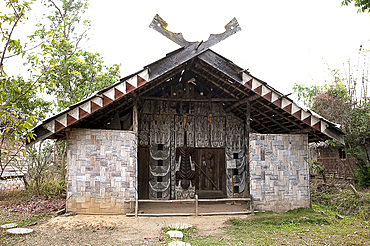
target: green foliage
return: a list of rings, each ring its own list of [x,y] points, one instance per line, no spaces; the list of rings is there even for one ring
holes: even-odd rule
[[[29,191],[35,194],[51,195],[64,193],[66,188],[64,179],[65,175],[65,146],[63,142],[40,144],[40,148],[30,148],[26,154],[24,147],[25,143],[35,137],[31,129],[37,121],[45,118],[48,113],[52,112],[51,103],[43,100],[38,96],[46,92],[55,97],[54,102],[58,111],[87,97],[97,90],[101,90],[119,79],[119,65],[114,65],[110,67],[105,66],[100,54],[86,51],[78,47],[87,36],[90,24],[88,20],[83,19],[83,14],[88,6],[88,0],[43,0],[44,5],[51,11],[46,14],[46,19],[42,20],[34,33],[28,37],[34,42],[39,41],[39,45],[27,50],[32,50],[36,47],[41,48],[32,53],[27,52],[27,58],[34,71],[32,76],[27,80],[20,76],[7,76],[4,60],[13,57],[23,57],[26,53],[26,47],[25,40],[14,39],[14,33],[21,22],[27,21],[26,15],[31,9],[31,1],[9,0],[5,2],[8,12],[0,14],[0,32],[1,36],[0,47],[0,166],[1,175],[7,165],[16,163],[17,159],[21,159],[27,154],[28,165]]]
[[[352,190],[346,189],[338,189],[333,186],[331,189],[321,190],[313,190],[311,193],[311,202],[316,205],[312,207],[317,211],[323,210],[328,215],[334,215],[338,213],[342,215],[349,216],[355,216],[360,219],[369,220],[370,218],[370,210],[369,206],[370,202],[370,194],[363,192],[359,192],[359,198],[354,194]],[[331,212],[335,211],[334,214]]]
[[[37,97],[38,89],[35,81],[23,79],[21,76],[8,76],[4,65],[5,60],[12,57],[25,54],[24,49],[26,45],[21,43],[21,41],[13,38],[14,32],[17,28],[20,22],[26,20],[26,14],[31,10],[30,6],[32,2],[13,0],[5,2],[7,8],[9,9],[7,13],[0,14],[0,31],[1,35],[0,50],[0,139],[0,175],[9,164],[15,164],[21,155],[25,142],[25,140],[29,142],[34,136],[33,132],[30,130],[38,119],[45,117],[45,109],[49,107],[48,103]]]
[[[102,89],[115,82],[119,79],[119,65],[114,65],[110,67],[105,66],[103,61],[99,53],[94,53],[83,50],[78,46],[83,39],[86,38],[86,32],[89,28],[89,21],[82,18],[82,15],[88,6],[87,1],[83,0],[76,1],[72,0],[46,0],[44,4],[54,12],[47,17],[50,23],[50,26],[43,26],[30,37],[34,39],[40,38],[43,42],[41,46],[42,52],[38,56],[32,55],[28,57],[30,62],[33,66],[38,68],[42,75],[40,79],[40,85],[46,89],[46,92],[54,97],[57,110],[61,110],[89,96],[94,92]],[[81,33],[75,32],[79,28],[86,31]]]
[[[305,86],[307,85],[303,84],[295,83],[293,87],[293,91],[298,94],[297,95],[299,101],[303,101],[303,103],[307,106],[311,108],[312,106],[314,97],[318,95],[320,93],[321,89],[321,87],[317,85]]]
[[[72,44],[76,46],[81,40],[87,36],[86,32],[89,30],[90,24],[90,20],[84,20],[82,17],[88,7],[88,0],[44,0],[43,2],[45,6],[52,10],[51,14],[47,16],[48,21],[49,19],[50,25],[48,29],[53,33],[59,33],[67,40]],[[45,33],[45,28],[43,28],[39,31],[44,31],[44,35],[46,36],[49,34]],[[78,29],[86,30],[81,33],[77,31]],[[42,33],[38,34],[42,36]]]
[[[27,173],[29,179],[29,183],[27,187],[28,191],[32,194],[45,196],[50,197],[57,195],[62,195],[66,191],[65,172],[65,166],[62,167],[58,165],[59,162],[53,154],[57,152],[55,148],[59,145],[52,141],[45,141],[32,146],[27,149],[28,154],[27,167],[28,172]]]
[[[347,78],[342,78],[337,70],[332,70],[333,82],[320,86],[314,86],[308,87],[304,85],[295,84],[294,89],[298,94],[299,99],[309,103],[308,106],[317,113],[329,120],[340,124],[345,134],[345,146],[340,147],[344,147],[345,151],[357,160],[357,168],[354,178],[359,185],[370,186],[370,110],[370,105],[367,99],[367,91],[362,92],[363,98],[356,98],[356,81],[353,81],[355,76],[351,75]],[[367,77],[361,77],[362,88],[367,88]],[[332,144],[339,145],[337,142]],[[365,73],[366,68],[364,68],[364,75]],[[347,85],[343,82],[347,81]]]
[[[325,184],[326,182],[325,167],[324,167],[318,163],[318,162],[314,160],[310,160],[309,163],[309,168],[310,174],[314,174],[316,173],[322,176],[322,177],[324,181]]]
[[[0,12],[0,30],[1,34],[0,49],[0,77],[4,77],[6,74],[4,68],[4,63],[5,59],[16,55],[23,54],[23,48],[26,46],[18,39],[14,39],[13,36],[15,30],[18,24],[23,20],[27,19],[26,15],[31,9],[30,7],[32,2],[28,1],[10,0],[5,2],[6,7],[11,11],[7,13]]]
[[[355,7],[359,7],[358,12],[370,12],[370,0],[343,0],[342,3],[342,5],[348,6],[351,2],[354,2]]]
[[[74,46],[62,36],[58,35],[54,35],[50,43],[42,45],[44,60],[41,62],[39,67],[43,74],[40,79],[41,85],[46,89],[46,93],[55,96],[57,109],[61,110],[89,96],[97,90],[101,90],[107,86],[112,84],[119,79],[119,67],[117,64],[110,67],[105,66],[100,54],[86,51],[77,51],[75,46]]]
[[[359,161],[359,162],[358,166],[354,175],[354,179],[356,182],[358,184],[362,186],[370,186],[370,166],[365,163]]]
[[[298,100],[302,101],[307,107],[313,110],[320,115],[331,121],[338,123],[345,126],[347,119],[347,113],[351,108],[351,104],[350,100],[349,93],[343,79],[339,77],[339,70],[331,70],[333,82],[322,85],[323,86],[317,85],[307,86],[303,84],[294,84],[293,90],[297,94]],[[338,114],[339,111],[342,114]]]
[[[369,156],[370,146],[370,107],[369,103],[362,103],[350,111],[349,123],[346,127],[346,131],[347,133],[345,137],[346,145],[346,151],[354,157],[357,161],[357,168],[354,176],[355,180],[358,184],[366,186],[370,186],[370,160]]]

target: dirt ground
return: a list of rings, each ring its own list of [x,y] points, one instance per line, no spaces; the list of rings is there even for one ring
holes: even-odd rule
[[[196,227],[196,236],[211,236],[220,238],[224,236],[222,228],[228,226],[224,223],[231,217],[245,218],[249,215],[237,216],[206,216],[158,217],[127,217],[124,215],[75,215],[77,216],[59,217],[54,217],[47,222],[37,227],[33,227],[34,231],[33,234],[21,237],[19,241],[20,245],[161,245],[161,238],[164,236],[162,228],[167,227],[174,223],[179,223],[190,224]]]

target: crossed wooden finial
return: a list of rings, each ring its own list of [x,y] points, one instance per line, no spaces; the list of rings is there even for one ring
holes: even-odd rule
[[[181,33],[174,33],[166,29],[168,25],[157,13],[151,23],[149,27],[152,28],[168,38],[177,44],[183,47],[188,47],[196,43],[198,44],[195,47],[198,51],[207,49],[232,35],[241,30],[241,29],[235,17],[225,26],[225,32],[218,34],[211,34],[206,42],[201,41],[199,42],[190,42],[186,40]]]

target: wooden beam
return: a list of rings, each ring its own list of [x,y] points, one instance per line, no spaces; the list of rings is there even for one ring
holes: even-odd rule
[[[269,116],[260,110],[259,109],[258,113],[266,117],[271,120],[271,121],[275,123],[281,127],[285,130],[289,132],[290,130],[290,129],[286,127],[279,122],[273,118]]]
[[[224,110],[227,112],[228,112],[237,107],[243,104],[249,103],[255,100],[260,97],[260,96],[256,94],[254,95],[239,101],[232,105],[226,109]]]
[[[239,97],[235,95],[235,94],[224,88],[219,84],[214,81],[208,77],[195,70],[193,70],[193,72],[200,76],[204,79],[210,82],[216,86],[220,89],[234,97],[234,98],[239,99]]]
[[[289,115],[290,116],[295,117],[291,114],[284,111],[283,113],[279,112],[276,112],[278,111],[265,104],[262,104],[262,106],[270,110],[276,114],[279,114],[285,117],[284,115],[283,114],[285,113]],[[304,127],[294,121],[296,119],[294,118],[294,120],[291,120],[291,123],[300,128],[303,129]],[[302,121],[298,119],[298,120],[302,122]],[[288,117],[286,117],[286,118],[290,118]],[[281,110],[283,110],[282,108]]]
[[[231,82],[226,80],[220,76],[216,75],[213,73],[211,71],[200,64],[196,64],[196,68],[200,69],[204,71],[210,75],[222,81],[235,89],[244,94],[248,96],[250,95],[246,92],[247,91],[241,89],[235,85],[237,83],[241,85],[242,84],[237,81],[235,81]],[[247,89],[249,92],[250,90],[246,87],[243,88]],[[230,78],[230,79],[234,80],[231,78]],[[221,70],[220,72],[222,72]]]
[[[195,102],[229,102],[233,102],[237,101],[237,99],[231,98],[219,98],[201,99],[193,99],[187,98],[189,99],[183,98],[171,98],[153,97],[141,97],[141,99],[150,100],[168,101],[178,101]]]
[[[254,118],[253,117],[252,121],[257,123],[258,125],[267,130],[270,132],[275,132],[273,130],[258,120]],[[254,127],[253,129],[255,129]]]
[[[146,89],[142,91],[138,94],[139,97],[144,94],[152,90],[153,90],[153,88],[157,87],[164,83],[169,79],[176,76],[185,66],[181,66],[178,70],[176,69],[168,74],[168,75],[163,77],[159,77],[149,82],[153,85],[151,86]]]
[[[246,162],[247,167],[246,168],[248,169],[247,172],[244,172],[245,177],[246,175],[245,179],[249,185],[248,186],[249,189],[250,181],[250,169],[249,171],[250,165],[250,130],[251,130],[250,126],[251,108],[250,101],[249,99],[246,103],[247,108],[245,114],[245,148],[247,152],[247,164]]]

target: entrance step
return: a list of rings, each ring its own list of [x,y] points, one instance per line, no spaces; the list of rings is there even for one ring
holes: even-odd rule
[[[232,212],[228,211],[212,212],[198,213],[198,216],[203,216],[222,215],[247,215],[252,214],[252,211],[245,210],[247,211],[238,211]],[[194,213],[159,213],[155,214],[149,213],[140,213],[142,214],[137,214],[137,216],[142,217],[155,217],[174,216],[196,216],[196,214]],[[131,217],[135,216],[135,214],[133,213],[126,213],[126,216]]]

